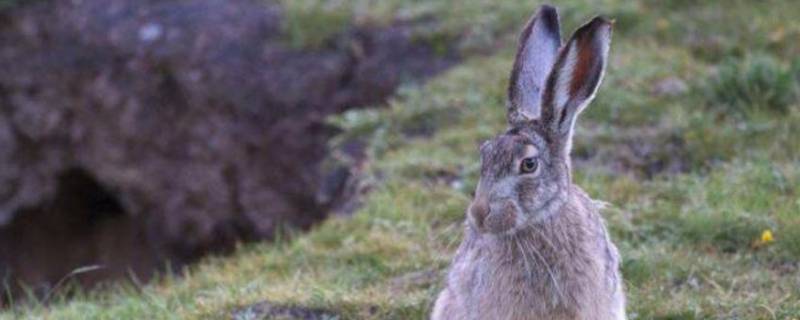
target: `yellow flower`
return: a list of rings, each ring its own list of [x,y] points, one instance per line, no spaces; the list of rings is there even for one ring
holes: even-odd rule
[[[769,229],[765,229],[767,230],[762,231],[760,238],[756,239],[752,244],[754,248],[759,248],[763,246],[767,245],[775,241],[772,231]]]
[[[768,230],[764,230],[761,235],[761,239],[760,239],[763,244],[767,244],[775,241],[774,240],[773,234],[771,230],[767,229]]]

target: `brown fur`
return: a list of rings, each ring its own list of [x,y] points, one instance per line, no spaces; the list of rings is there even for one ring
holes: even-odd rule
[[[465,319],[624,319],[624,299],[621,279],[618,271],[619,257],[616,247],[609,240],[601,217],[591,199],[578,186],[573,186],[569,193],[569,199],[556,214],[513,235],[494,237],[479,233],[470,226],[465,229],[465,238],[456,254],[447,281],[447,286],[438,298],[432,318],[460,320]]]
[[[432,316],[432,320],[451,319],[577,319],[610,320],[625,319],[625,300],[619,268],[620,260],[617,249],[610,240],[596,203],[582,190],[571,182],[569,154],[574,120],[593,97],[601,80],[610,41],[610,22],[601,18],[596,18],[576,32],[568,43],[558,51],[558,57],[543,57],[548,61],[556,61],[549,75],[519,72],[535,62],[528,56],[518,54],[511,77],[511,88],[526,89],[517,83],[522,76],[532,77],[524,83],[541,83],[542,79],[548,79],[542,93],[543,99],[515,95],[514,90],[509,90],[509,130],[481,146],[481,175],[473,202],[468,210],[465,237],[452,263],[446,286],[437,299]],[[536,110],[536,118],[526,119],[514,116],[519,108],[529,108],[532,103],[542,103],[527,111]],[[521,38],[521,53],[527,43],[537,43],[536,39],[528,39],[532,27],[529,23]],[[555,15],[554,9],[545,6],[536,17],[544,11]],[[572,57],[569,53],[573,45],[577,51]],[[532,169],[521,164],[535,163]],[[551,39],[561,36],[544,34]]]

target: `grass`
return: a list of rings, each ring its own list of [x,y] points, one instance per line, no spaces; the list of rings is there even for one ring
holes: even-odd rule
[[[562,5],[564,30],[571,30],[596,11],[618,18],[608,74],[595,103],[582,116],[577,128],[575,181],[594,197],[613,204],[604,212],[614,240],[621,249],[631,319],[800,319],[800,115],[798,99],[773,99],[772,91],[783,85],[797,85],[797,56],[800,21],[784,17],[800,17],[800,7],[791,1],[727,1],[724,13],[709,2],[605,1],[600,4],[574,0]],[[302,1],[288,8],[297,17],[307,17],[293,26],[299,47],[317,41],[304,35],[321,26],[355,23],[386,23],[396,18],[433,16],[442,19],[442,30],[474,37],[472,44],[501,47],[494,55],[469,58],[461,65],[423,85],[406,84],[386,108],[354,111],[330,120],[345,129],[344,136],[358,136],[369,142],[368,180],[374,185],[353,217],[334,217],[306,233],[268,243],[242,245],[233,256],[205,258],[200,264],[140,287],[120,283],[105,289],[56,297],[50,306],[31,303],[0,313],[0,319],[29,318],[65,319],[174,318],[230,318],[234,311],[262,301],[329,310],[346,319],[425,319],[461,235],[463,214],[477,177],[477,145],[504,128],[505,87],[514,49],[515,33],[535,6],[527,1],[498,2],[473,0],[451,9],[447,1],[424,2],[391,0],[372,8],[370,1]],[[654,85],[670,77],[685,82],[690,89],[665,96],[654,92]],[[775,234],[773,243],[758,242],[766,229]],[[764,67],[753,61],[751,50],[767,61]],[[727,116],[743,107],[748,111],[745,117]],[[658,169],[665,164],[675,164],[676,170]],[[243,320],[254,314],[237,313]]]
[[[709,96],[710,101],[719,102],[718,106],[723,107],[723,111],[731,111],[739,116],[745,116],[759,109],[765,109],[782,114],[787,113],[793,102],[800,98],[795,73],[800,73],[800,69],[794,70],[795,66],[784,66],[773,57],[756,55],[745,59],[733,59],[722,63],[716,76],[712,83]]]

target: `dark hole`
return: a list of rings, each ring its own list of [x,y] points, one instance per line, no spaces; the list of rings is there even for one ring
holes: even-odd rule
[[[83,169],[76,168],[65,171],[58,178],[58,189],[57,194],[53,203],[54,207],[68,208],[74,210],[79,218],[83,212],[83,221],[92,224],[96,223],[102,220],[125,215],[125,212],[115,195],[108,191]]]
[[[84,169],[74,168],[65,171],[57,176],[57,189],[55,195],[37,206],[20,209],[7,225],[0,227],[0,307],[11,298],[7,295],[19,298],[25,298],[24,290],[31,290],[39,299],[54,294],[70,294],[64,283],[76,283],[87,286],[95,285],[110,276],[126,276],[129,272],[146,277],[154,266],[153,251],[136,221],[128,215],[114,193],[102,185]],[[89,266],[99,267],[91,272],[76,274],[71,272]]]

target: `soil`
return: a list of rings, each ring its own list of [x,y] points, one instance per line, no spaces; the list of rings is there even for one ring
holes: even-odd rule
[[[340,207],[353,205],[345,198],[354,195],[352,179],[355,168],[346,165],[322,168],[321,164],[331,152],[327,143],[338,131],[323,122],[326,116],[353,108],[381,105],[401,82],[428,77],[442,71],[459,61],[454,49],[441,52],[442,45],[419,40],[420,29],[408,20],[387,26],[353,26],[319,47],[299,49],[288,45],[283,30],[281,7],[261,1],[233,0],[164,1],[88,0],[80,1],[35,1],[22,7],[0,11],[0,278],[15,288],[20,283],[45,296],[74,269],[97,265],[96,270],[73,276],[77,282],[87,286],[128,276],[143,280],[169,265],[174,271],[208,253],[229,252],[237,242],[270,239],[283,228],[306,229]]]

